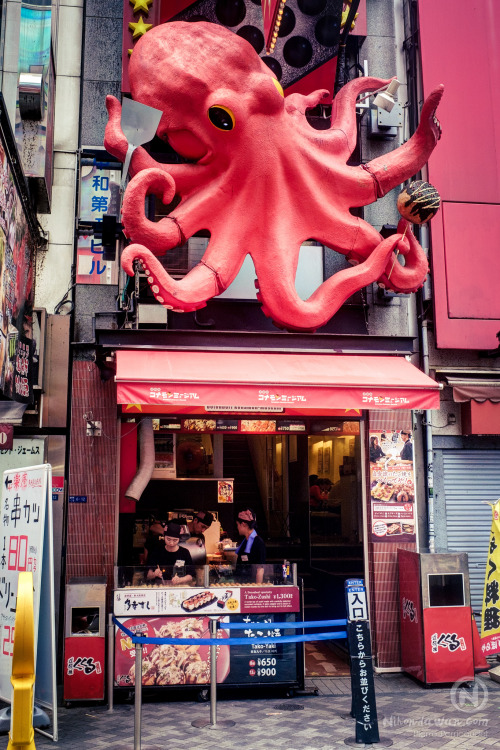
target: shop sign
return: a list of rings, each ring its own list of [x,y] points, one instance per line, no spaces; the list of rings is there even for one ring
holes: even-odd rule
[[[220,644],[217,648],[217,683],[252,684],[295,681],[297,677],[297,649],[294,643],[251,644],[253,639],[295,634],[294,630],[280,630],[273,627],[274,614],[256,616],[242,615],[221,618],[221,622],[235,622],[262,623],[262,629],[258,631],[251,629],[242,631],[238,637],[248,638],[249,645],[224,646],[224,640],[229,637],[229,631],[219,629]],[[207,685],[210,681],[210,647],[202,644],[195,644],[188,649],[184,646],[166,646],[169,651],[168,666],[161,657],[162,651],[165,647],[161,644],[143,644],[143,685],[163,687],[178,685]],[[124,626],[136,634],[153,638],[203,638],[209,635],[209,617],[202,615],[191,617],[148,617],[140,616],[121,620]],[[116,626],[115,633],[114,685],[127,687],[135,684],[135,648],[130,638]],[[280,621],[286,619],[293,623],[296,615],[278,615]]]
[[[48,465],[43,465],[5,471],[2,478],[2,493],[1,506],[2,530],[0,564],[1,573],[0,584],[0,637],[2,645],[0,652],[0,695],[3,700],[10,700],[11,694],[10,678],[12,669],[12,660],[16,611],[16,600],[19,571],[29,571],[33,573],[35,640],[37,640],[43,565],[42,560],[44,544],[49,469]]]
[[[119,216],[120,212],[120,196],[119,189],[121,178],[121,171],[103,168],[96,162],[91,165],[82,165],[80,179],[80,202],[79,221],[84,222],[102,222],[104,214]],[[118,261],[103,260],[103,253],[102,240],[91,234],[78,237],[77,256],[77,283],[96,284],[118,284]]]
[[[155,587],[129,588],[116,590],[114,594],[114,613],[117,617],[137,615],[176,615],[197,614],[201,609],[204,614],[216,615],[246,613],[293,612],[299,611],[299,590],[293,586],[247,586],[233,587],[229,585],[221,587],[213,587],[209,589],[170,587],[161,588]]]
[[[375,542],[416,542],[415,480],[413,458],[413,447],[411,438],[404,440],[400,431],[370,431],[370,482],[371,540]]]
[[[30,403],[33,397],[32,384],[33,356],[32,335],[33,295],[33,252],[26,217],[15,184],[13,175],[2,143],[0,143],[0,294],[2,301],[0,312],[0,389],[7,398],[24,403]]]
[[[500,499],[496,504],[492,506],[492,525],[489,545],[483,598],[481,624],[481,648],[484,654],[500,653]]]

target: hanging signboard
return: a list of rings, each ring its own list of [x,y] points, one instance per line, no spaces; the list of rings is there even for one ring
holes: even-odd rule
[[[500,499],[496,504],[492,506],[492,524],[489,547],[483,598],[481,624],[481,648],[484,654],[500,653]]]
[[[413,446],[410,433],[403,431],[388,431],[384,432],[370,431],[370,490],[371,522],[371,540],[375,542],[416,542],[415,480],[413,460]]]
[[[47,501],[51,496],[51,468],[48,464],[3,471],[1,506],[2,530],[0,541],[2,552],[0,559],[0,640],[0,699],[10,703],[12,692],[11,678],[18,578],[21,571],[33,572],[35,636],[35,654],[37,659],[35,701],[53,710],[54,740],[57,736],[55,660],[55,613],[53,579],[52,526],[52,503]]]
[[[0,141],[0,294],[2,301],[0,312],[0,390],[10,399],[25,403],[32,401],[32,348],[31,344],[33,305],[33,248],[26,218],[20,198],[16,190],[16,184],[3,143]]]

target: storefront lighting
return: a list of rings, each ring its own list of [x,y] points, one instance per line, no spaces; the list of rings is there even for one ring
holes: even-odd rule
[[[394,96],[398,90],[401,84],[395,77],[388,85],[367,94],[357,101],[357,104],[360,104],[371,96],[376,95],[373,101],[373,105],[390,113],[395,105]]]

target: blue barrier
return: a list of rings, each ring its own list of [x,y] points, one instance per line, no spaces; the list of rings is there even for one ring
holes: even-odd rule
[[[214,616],[208,615],[210,619],[211,638],[154,638],[139,636],[129,629],[114,616],[112,616],[113,623],[130,638],[132,643],[137,646],[135,656],[135,674],[142,674],[142,647],[147,644],[164,645],[210,645],[210,720],[201,719],[193,721],[192,725],[196,727],[210,726],[212,728],[221,728],[234,726],[235,722],[231,720],[217,722],[216,697],[217,679],[216,675],[217,655],[217,646],[224,645],[242,645],[247,646],[274,643],[296,643],[310,641],[342,639],[347,638],[347,630],[288,636],[247,638],[226,638],[222,639],[215,637],[218,630],[258,630],[263,629],[274,630],[278,629],[289,630],[316,628],[328,626],[335,627],[347,627],[347,619],[337,620],[302,622],[241,623],[221,622]],[[141,726],[142,680],[139,680],[135,687],[134,710],[134,750],[140,750]]]
[[[250,639],[246,638],[227,638],[223,640],[223,645],[243,645],[277,643],[296,643],[323,640],[347,639],[347,631],[336,631],[332,632],[317,633],[301,635],[260,637]],[[223,639],[217,638],[158,638],[139,636],[127,628],[113,616],[113,622],[131,639],[133,644],[178,645],[205,645],[212,646],[221,645]],[[275,630],[278,626],[282,629],[301,629],[309,627],[316,627],[327,626],[331,623],[337,625],[346,625],[346,620],[335,620],[333,621],[318,621],[314,623],[298,622],[247,623],[217,623],[220,630],[235,630],[262,629],[266,627]]]

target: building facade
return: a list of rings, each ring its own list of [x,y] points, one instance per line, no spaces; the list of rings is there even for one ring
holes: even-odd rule
[[[397,593],[397,548],[469,552],[474,609],[480,606],[490,520],[485,500],[496,500],[500,481],[496,329],[500,316],[493,288],[498,197],[493,141],[499,118],[489,82],[495,68],[488,65],[474,117],[466,116],[460,99],[471,75],[463,50],[480,49],[490,62],[499,58],[488,35],[498,19],[490,4],[444,3],[366,0],[348,37],[345,62],[338,64],[341,3],[288,2],[273,54],[266,57],[260,7],[254,3],[175,2],[60,3],[52,12],[64,34],[52,31],[53,133],[53,175],[31,164],[40,207],[45,248],[37,251],[35,306],[46,312],[45,378],[34,406],[15,430],[16,436],[48,433],[48,459],[67,483],[58,507],[56,545],[62,550],[61,582],[80,576],[106,576],[111,593],[116,565],[138,565],[147,529],[181,510],[213,510],[228,537],[234,537],[234,512],[248,504],[255,508],[271,560],[295,559],[311,593],[310,612],[342,616],[344,579],[356,575],[367,581],[377,669],[399,669],[399,617]],[[104,147],[107,94],[121,100],[129,96],[128,53],[150,29],[173,20],[208,20],[247,39],[283,85],[285,97],[324,88],[338,93],[348,81],[363,75],[400,81],[396,108],[387,114],[363,96],[356,107],[357,143],[348,165],[365,165],[405,144],[417,128],[423,99],[442,82],[446,91],[437,113],[444,134],[417,179],[429,180],[441,193],[442,207],[432,222],[414,230],[430,261],[431,275],[416,293],[393,294],[386,284],[371,283],[354,292],[324,326],[315,332],[279,330],[263,312],[254,287],[255,270],[248,256],[232,286],[199,309],[184,313],[159,305],[143,271],[128,278],[118,263],[126,244],[120,229],[122,162]],[[301,245],[296,282],[298,295],[305,301],[321,283],[349,267],[348,259],[312,236]],[[202,230],[173,248],[161,261],[165,270],[179,282],[201,261],[210,239]],[[385,238],[397,232],[399,184],[381,199],[354,211]],[[130,499],[130,484],[142,466],[141,454],[150,435],[155,446],[154,464],[138,497]],[[331,127],[332,95],[308,111],[309,126],[319,132]],[[177,165],[184,160],[156,137],[145,148],[158,163]],[[157,222],[174,209],[148,196],[147,217]],[[310,475],[323,480],[323,494],[316,505],[310,496]],[[484,262],[475,274],[467,273],[471,244]],[[227,480],[234,503],[220,503],[219,482]],[[27,143],[27,127],[15,130],[19,143]],[[197,393],[199,407],[182,394]],[[312,183],[321,203],[321,181]],[[272,271],[278,276],[285,271],[279,262]],[[323,19],[338,14],[338,26]]]

